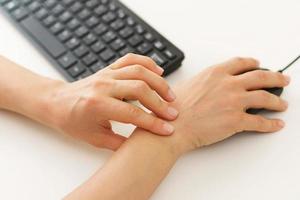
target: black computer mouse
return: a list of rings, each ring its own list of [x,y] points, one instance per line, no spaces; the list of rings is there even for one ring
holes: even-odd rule
[[[283,88],[268,88],[270,89],[265,89],[265,91],[266,91],[280,97],[282,94],[284,90]],[[252,114],[257,114],[263,111],[265,109],[249,109],[248,108],[247,113]],[[269,71],[268,69],[258,69],[261,70]]]

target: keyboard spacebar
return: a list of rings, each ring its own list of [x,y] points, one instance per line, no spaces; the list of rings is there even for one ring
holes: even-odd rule
[[[39,21],[32,17],[28,17],[28,18],[22,21],[21,24],[39,43],[40,44],[46,49],[48,53],[49,53],[55,58],[57,58],[66,52],[66,48],[50,33],[49,33],[47,29],[42,26]]]

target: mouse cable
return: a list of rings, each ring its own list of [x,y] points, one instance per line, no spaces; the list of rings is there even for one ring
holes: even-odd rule
[[[299,55],[296,59],[291,62],[291,63],[281,70],[278,72],[282,73],[288,69],[289,68],[300,59],[300,57]]]

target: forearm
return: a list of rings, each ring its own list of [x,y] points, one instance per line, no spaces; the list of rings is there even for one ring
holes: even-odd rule
[[[48,125],[52,124],[50,116],[51,116],[53,111],[49,109],[48,104],[50,97],[50,92],[52,88],[59,84],[59,82],[38,75],[23,68],[0,56],[0,109],[3,109],[19,113],[40,122]]]
[[[180,148],[176,143],[176,135],[169,137],[162,137],[151,134],[143,130],[137,129],[132,136],[112,157],[93,177],[68,196],[65,200],[79,200],[87,199],[92,200],[97,199],[110,200],[116,200],[120,199],[124,200],[139,199],[139,200],[148,199],[163,179],[168,173],[177,160],[184,151],[184,149]]]

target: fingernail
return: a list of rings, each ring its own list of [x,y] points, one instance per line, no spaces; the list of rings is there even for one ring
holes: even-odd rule
[[[290,105],[289,104],[286,100],[283,100],[284,105],[286,108]]]
[[[161,67],[157,65],[156,67],[157,67],[158,72],[162,75],[164,73],[164,69]]]
[[[174,92],[170,89],[169,88],[168,94],[169,98],[173,101],[176,99],[176,96]]]
[[[172,117],[174,117],[174,118],[178,116],[179,112],[174,108],[172,107],[168,107],[167,112],[168,110],[168,114]]]
[[[291,80],[290,76],[284,75],[284,77],[287,83],[290,83],[291,81]]]
[[[174,130],[174,126],[172,126],[172,125],[168,123],[164,123],[163,128],[164,131],[168,134],[172,134],[173,133],[175,129]]]
[[[280,120],[278,122],[278,126],[282,128],[285,127],[285,122]]]

